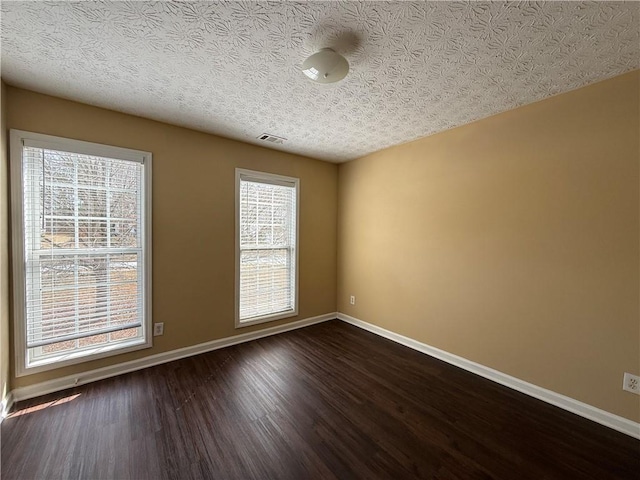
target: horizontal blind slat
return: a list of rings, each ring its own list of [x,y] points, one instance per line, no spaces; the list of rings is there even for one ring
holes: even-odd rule
[[[28,342],[26,347],[31,348],[55,344],[67,341],[90,337],[103,334],[116,332],[117,331],[126,330],[132,328],[137,328],[141,327],[141,322],[139,322],[129,324],[119,325],[114,325],[108,328],[98,329],[76,334],[56,336],[52,339]]]

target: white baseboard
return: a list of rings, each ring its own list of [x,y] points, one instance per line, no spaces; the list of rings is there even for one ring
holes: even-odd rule
[[[283,325],[264,329],[249,333],[237,335],[146,357],[140,359],[35,384],[15,389],[4,398],[0,405],[0,423],[9,412],[14,402],[20,401],[134,371],[215,350],[327,321],[336,318],[396,342],[498,383],[633,437],[640,439],[640,424],[555,392],[543,388],[466,359],[342,313],[329,313],[323,315],[301,320]]]
[[[47,381],[14,389],[7,397],[12,399],[11,403],[39,396],[115,376],[207,352],[308,326],[337,318],[337,314],[334,312],[252,332],[207,342],[183,348],[149,356],[139,359]],[[12,405],[8,404],[8,409]]]
[[[13,392],[9,392],[6,396],[0,403],[0,425],[4,419],[9,413],[14,402]]]
[[[518,391],[608,427],[636,438],[640,439],[640,423],[635,422],[563,395],[532,384],[461,357],[428,345],[342,313],[338,313],[336,318],[408,347],[444,361],[448,363]]]

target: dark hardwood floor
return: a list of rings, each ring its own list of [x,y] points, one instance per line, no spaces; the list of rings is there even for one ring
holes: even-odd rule
[[[2,479],[288,479],[410,479],[639,479],[640,445],[639,441],[339,321],[333,321],[109,379],[18,404],[1,427],[1,469]]]

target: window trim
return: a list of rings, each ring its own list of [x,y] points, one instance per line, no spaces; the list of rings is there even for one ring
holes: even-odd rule
[[[300,179],[276,174],[239,168],[235,168],[235,297],[235,316],[235,329],[297,316],[299,303],[299,246],[300,188]],[[295,214],[295,242],[294,247],[295,251],[294,294],[294,306],[293,310],[279,313],[260,316],[250,320],[240,321],[240,227],[240,181],[242,177],[248,177],[252,180],[279,185],[288,185],[293,184],[295,188],[296,209]]]
[[[15,376],[20,377],[106,357],[152,347],[153,343],[152,328],[152,154],[149,152],[18,130],[10,129],[10,140],[11,238],[11,246],[14,334]],[[144,164],[143,193],[144,225],[143,260],[143,305],[142,338],[123,342],[116,345],[103,345],[76,352],[68,352],[28,364],[28,350],[26,346],[26,286],[24,241],[23,168],[22,150],[25,142],[32,146],[38,146],[81,154],[100,156],[138,162]]]

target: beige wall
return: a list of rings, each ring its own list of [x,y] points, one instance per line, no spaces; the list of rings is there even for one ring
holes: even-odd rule
[[[635,72],[340,165],[339,171],[338,270],[338,307],[339,311],[632,420],[640,421],[640,397],[621,391],[623,371],[640,374],[639,251],[639,72]],[[349,294],[358,297],[356,306],[349,305]]]
[[[8,226],[8,168],[7,139],[7,123],[6,119],[7,105],[7,93],[5,83],[0,81],[1,90],[0,95],[0,401],[4,400],[10,390],[9,331],[9,279],[8,275],[9,269],[8,246],[9,239]]]
[[[639,73],[635,72],[339,166],[334,165],[10,87],[2,89],[2,136],[0,172],[0,196],[6,200],[6,127],[152,151],[153,155],[154,320],[165,322],[165,336],[155,338],[154,348],[16,379],[11,378],[13,388],[290,321],[283,321],[237,330],[233,329],[234,241],[233,220],[234,170],[235,166],[301,177],[300,276],[300,318],[340,311],[633,420],[640,420],[640,399],[621,390],[622,372],[640,373],[639,250]],[[6,233],[0,238],[1,347],[0,382],[7,383]],[[6,203],[3,199],[0,222],[6,232]],[[349,306],[348,295],[357,295],[357,306]],[[338,217],[338,259],[336,255],[336,213]]]
[[[9,87],[8,127],[12,128],[149,151],[153,153],[153,320],[164,323],[165,336],[154,338],[153,348],[14,379],[14,388],[204,342],[332,312],[336,306],[336,259],[337,165],[259,147],[140,118]],[[236,166],[300,178],[299,315],[294,318],[235,330],[234,325],[234,199]]]

